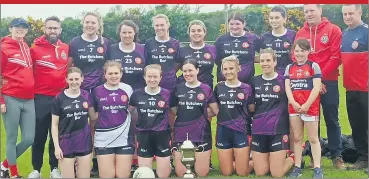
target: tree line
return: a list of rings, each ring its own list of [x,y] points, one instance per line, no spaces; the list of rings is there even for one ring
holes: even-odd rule
[[[151,18],[157,14],[166,14],[169,18],[171,26],[169,30],[170,36],[184,42],[188,42],[189,38],[187,32],[188,23],[192,20],[197,19],[203,21],[207,27],[207,31],[206,41],[215,41],[217,37],[225,33],[226,29],[225,20],[225,15],[224,11],[220,11],[201,13],[201,5],[191,9],[188,5],[177,5],[173,6],[163,5],[150,6],[150,8],[134,8],[124,9],[119,4],[110,9],[108,13],[103,16],[104,26],[104,31],[103,35],[115,42],[119,42],[119,37],[116,32],[118,24],[125,20],[133,20],[139,27],[138,43],[143,43],[149,38],[155,35],[152,25]],[[271,30],[268,21],[268,15],[271,8],[266,5],[250,5],[243,8],[231,8],[228,12],[237,11],[241,11],[245,16],[247,23],[247,28],[256,34],[260,35],[264,32]],[[65,18],[62,22],[63,31],[61,37],[62,41],[69,43],[72,38],[82,34],[82,30],[81,19],[85,12],[81,12],[80,16]],[[302,7],[286,7],[288,17],[286,27],[297,31],[303,26],[304,20],[303,8]],[[342,5],[323,5],[323,16],[328,18],[331,22],[337,25],[343,30],[346,26],[343,21],[341,10]],[[29,15],[27,21],[31,24],[31,28],[26,38],[27,42],[30,46],[35,38],[43,34],[42,29],[44,19],[36,19]],[[0,30],[2,37],[9,34],[8,27],[9,23],[14,17],[1,18]],[[368,22],[368,10],[367,5],[363,5],[363,21]]]

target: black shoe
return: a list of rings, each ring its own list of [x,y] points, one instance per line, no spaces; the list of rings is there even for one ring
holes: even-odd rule
[[[0,173],[0,178],[10,178],[9,170],[2,170],[1,168]]]
[[[359,160],[354,163],[354,164],[347,167],[347,170],[355,170],[368,169],[368,161],[365,161]]]

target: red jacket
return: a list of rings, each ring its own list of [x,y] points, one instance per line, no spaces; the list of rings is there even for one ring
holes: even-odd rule
[[[7,82],[2,86],[1,91],[2,94],[17,98],[24,99],[34,99],[34,86],[33,65],[28,45],[24,42],[19,42],[8,36],[1,39],[1,76],[3,80]],[[2,98],[0,103],[4,104],[4,100]]]
[[[50,44],[44,35],[34,40],[34,44],[31,48],[31,55],[35,65],[34,69],[35,85],[35,94],[38,94],[50,96],[55,96],[66,87],[66,78],[68,59],[69,48],[67,44],[63,43],[58,39],[57,45]]]
[[[319,64],[322,72],[322,80],[338,80],[339,72],[338,68],[341,63],[340,49],[342,34],[341,30],[338,26],[331,23],[327,18],[323,17],[321,23],[315,27],[311,27],[305,22],[303,27],[297,32],[296,36],[295,41],[302,38],[308,39],[311,45],[312,51],[309,55],[308,59]]]

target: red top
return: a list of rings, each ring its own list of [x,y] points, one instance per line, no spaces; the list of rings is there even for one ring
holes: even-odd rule
[[[341,57],[340,52],[341,38],[342,32],[338,26],[329,22],[327,18],[323,17],[321,23],[314,27],[310,27],[306,21],[303,27],[297,32],[296,36],[295,41],[303,38],[307,39],[310,43],[312,50],[308,57],[312,62],[316,62],[320,66],[322,73],[322,80],[338,80],[339,72],[338,68],[341,63]],[[293,60],[295,61],[294,57],[293,53]]]
[[[17,98],[26,99],[34,99],[34,87],[33,64],[28,45],[23,41],[17,41],[8,36],[1,39],[1,75],[3,80],[7,82],[2,86],[1,91],[2,94],[10,96]],[[1,104],[5,104],[3,99],[1,96]]]
[[[55,96],[63,90],[66,86],[66,78],[68,59],[69,48],[67,44],[63,43],[59,40],[55,45],[48,42],[45,36],[42,36],[34,40],[34,44],[31,48],[31,54],[33,61],[35,65],[34,71],[35,83],[35,94],[38,94],[50,96]]]

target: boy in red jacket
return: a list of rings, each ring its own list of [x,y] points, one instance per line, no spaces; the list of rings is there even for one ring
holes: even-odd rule
[[[331,155],[333,164],[336,168],[341,169],[345,168],[341,154],[342,150],[341,129],[339,124],[338,113],[339,98],[338,83],[339,67],[341,63],[340,49],[342,32],[339,27],[329,22],[327,18],[322,17],[322,7],[318,4],[305,4],[303,8],[306,21],[301,29],[297,32],[295,40],[303,38],[308,39],[312,48],[308,58],[312,61],[318,63],[321,69],[322,75],[321,103],[323,109],[323,113],[327,128],[328,144]]]
[[[34,44],[31,48],[31,55],[34,62],[35,92],[36,131],[33,145],[32,146],[32,163],[34,171],[29,174],[28,178],[40,178],[40,173],[43,163],[43,157],[46,139],[47,141],[48,131],[51,139],[51,109],[54,97],[66,87],[66,76],[68,60],[68,55],[69,49],[68,45],[59,40],[62,31],[60,18],[53,16],[46,19],[44,25],[44,35],[34,40]],[[60,172],[58,169],[58,161],[54,154],[54,147],[53,140],[49,140],[49,163],[51,171],[50,174],[50,178],[61,178]]]
[[[1,112],[6,134],[6,159],[0,164],[0,178],[10,178],[9,171],[12,177],[15,178],[23,178],[19,175],[16,163],[16,159],[23,154],[34,141],[35,127],[34,89],[33,63],[31,57],[28,45],[24,42],[24,38],[30,27],[24,19],[17,18],[12,20],[9,26],[10,36],[4,37],[1,41],[1,54],[0,58],[1,64],[1,79],[5,82],[2,82],[0,99],[1,105]],[[21,141],[17,146],[18,128],[20,127],[22,135]]]

